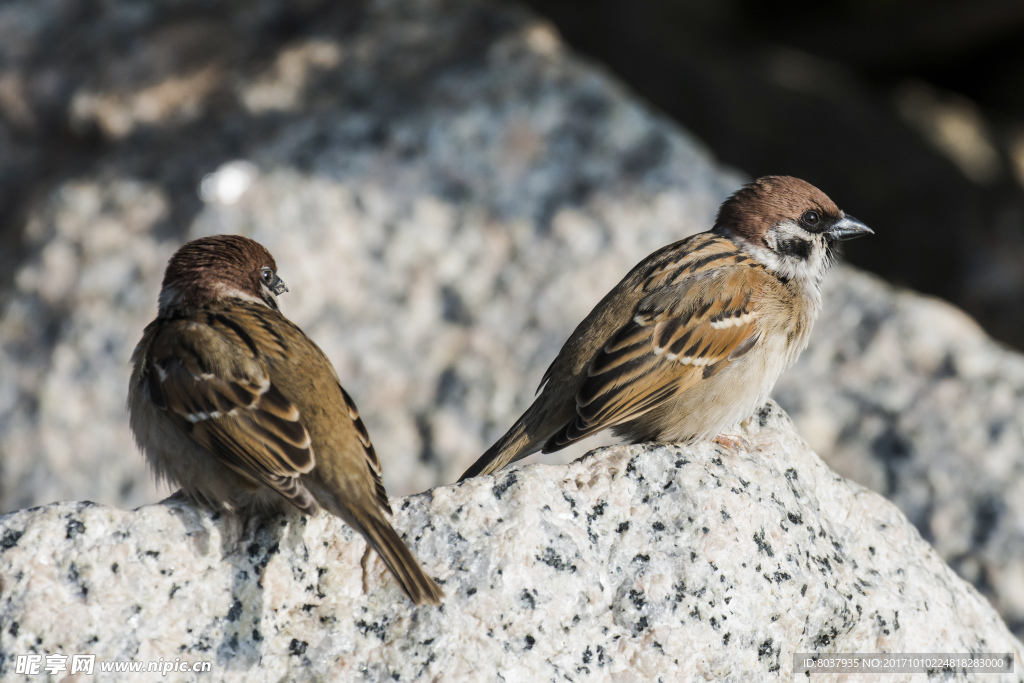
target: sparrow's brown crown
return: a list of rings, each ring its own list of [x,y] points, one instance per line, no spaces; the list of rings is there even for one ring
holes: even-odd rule
[[[820,190],[804,180],[788,176],[765,176],[745,185],[722,204],[718,213],[714,229],[718,232],[730,232],[758,245],[765,246],[764,237],[769,230],[785,221],[798,222],[810,232],[817,232],[841,219],[844,214],[834,202]],[[818,221],[801,221],[810,211],[818,215]]]
[[[276,263],[269,251],[257,242],[239,235],[214,235],[189,242],[180,248],[169,261],[163,281],[160,296],[160,316],[166,316],[173,308],[192,306],[229,297],[239,298],[266,305],[274,310],[278,309],[276,295],[288,290],[276,271]]]

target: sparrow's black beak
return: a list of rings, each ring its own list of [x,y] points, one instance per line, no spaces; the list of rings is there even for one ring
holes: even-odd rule
[[[269,286],[276,296],[289,291],[287,286],[281,278],[275,274],[273,281],[272,281]]]
[[[832,240],[837,241],[843,241],[874,233],[870,228],[860,221],[853,217],[848,215],[843,215],[845,216],[835,223],[825,234]]]

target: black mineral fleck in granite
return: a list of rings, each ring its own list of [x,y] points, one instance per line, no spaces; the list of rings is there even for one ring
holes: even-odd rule
[[[763,529],[753,535],[753,539],[757,546],[759,551],[769,557],[774,557],[774,553],[772,547],[766,540],[765,533]]]
[[[85,527],[84,523],[77,519],[70,519],[67,524],[66,529],[66,539],[71,539],[85,532]]]
[[[6,550],[15,546],[23,535],[23,531],[7,530],[0,541],[0,549]]]
[[[500,500],[503,494],[508,491],[510,487],[514,485],[517,481],[517,477],[515,472],[512,472],[499,483],[492,487],[492,492],[496,499]]]

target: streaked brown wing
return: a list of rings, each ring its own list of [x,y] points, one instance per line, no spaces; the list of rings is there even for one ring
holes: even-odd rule
[[[576,397],[576,417],[550,438],[543,450],[552,451],[606,428],[635,419],[721,370],[751,349],[757,340],[758,311],[754,294],[762,275],[746,265],[697,273],[674,284],[657,289],[641,301],[632,318],[597,353],[588,365],[586,377]]]
[[[262,483],[276,490],[305,513],[316,512],[317,505],[298,477],[312,470],[315,462],[310,436],[301,422],[299,410],[271,382],[263,365],[246,343],[240,343],[220,330],[221,325],[211,319],[208,324],[182,321],[167,327],[154,341],[150,349],[148,378],[150,397],[155,405],[166,410],[190,436],[231,469],[253,481]]]

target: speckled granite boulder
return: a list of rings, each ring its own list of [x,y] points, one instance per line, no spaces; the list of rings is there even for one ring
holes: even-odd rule
[[[718,445],[610,447],[567,466],[533,465],[397,501],[395,524],[448,594],[442,608],[412,608],[356,533],[326,516],[242,522],[174,501],[126,512],[87,503],[57,504],[0,517],[1,651],[7,654],[0,676],[12,681],[12,655],[93,652],[101,659],[212,661],[213,669],[200,680],[547,680],[686,681],[791,680],[794,652],[1013,652],[1019,662],[1024,650],[977,591],[952,572],[891,503],[830,471],[811,451],[778,407],[768,403],[742,432],[749,449],[724,450]],[[1024,680],[1020,673],[991,680]]]
[[[841,474],[878,491],[897,504],[924,536],[961,576],[973,582],[991,600],[1018,635],[1024,632],[1024,357],[993,341],[961,311],[942,301],[894,288],[874,277],[845,268],[825,283],[826,303],[809,347],[795,367],[782,378],[774,393],[812,447]]]

